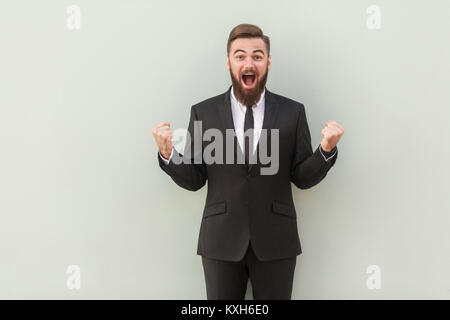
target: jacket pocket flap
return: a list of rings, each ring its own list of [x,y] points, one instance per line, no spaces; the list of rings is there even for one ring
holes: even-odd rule
[[[273,202],[273,206],[272,208],[275,213],[286,215],[291,217],[296,218],[296,214],[295,207],[291,205],[284,204],[276,202]]]
[[[221,214],[226,212],[226,201],[223,201],[221,202],[209,205],[205,207],[203,217],[207,217],[213,215]]]

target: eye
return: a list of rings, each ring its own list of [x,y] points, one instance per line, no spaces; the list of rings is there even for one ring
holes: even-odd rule
[[[261,60],[263,58],[260,56],[255,56],[256,61],[257,60]]]
[[[236,58],[240,60],[241,59],[244,57],[241,55],[237,56]]]

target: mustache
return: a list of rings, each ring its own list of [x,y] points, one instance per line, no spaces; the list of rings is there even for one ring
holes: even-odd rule
[[[257,75],[256,70],[248,69],[249,70],[245,70],[241,72],[241,75],[243,75],[247,73],[250,73],[256,75],[256,73]]]

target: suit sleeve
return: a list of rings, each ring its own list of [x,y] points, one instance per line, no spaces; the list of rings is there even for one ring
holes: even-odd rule
[[[338,153],[337,146],[329,153],[334,155],[326,160],[321,151],[321,147],[320,144],[314,152],[313,152],[311,144],[311,138],[306,116],[304,105],[300,103],[300,111],[298,117],[295,138],[296,139],[293,160],[291,166],[291,180],[299,189],[307,189],[314,186],[324,179],[327,173],[336,162]]]
[[[194,131],[198,132],[197,135],[201,134],[198,124],[194,123],[198,120],[194,107],[192,106],[188,128],[188,134],[186,140],[186,145],[183,154],[180,154],[174,147],[172,157],[167,165],[157,153],[160,168],[169,175],[176,184],[183,188],[191,191],[195,191],[201,188],[205,185],[207,178],[206,167],[202,155],[202,140],[198,141],[196,147],[194,143]]]

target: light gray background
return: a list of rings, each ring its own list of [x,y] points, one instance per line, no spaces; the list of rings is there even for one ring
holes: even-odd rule
[[[117,299],[206,299],[201,257],[196,255],[197,241],[207,186],[195,193],[179,188],[158,166],[151,128],[159,122],[170,121],[173,128],[187,127],[191,105],[226,91],[231,82],[225,65],[227,36],[234,26],[244,22],[259,25],[271,39],[272,68],[266,85],[271,91],[305,103],[314,149],[319,145],[324,122],[335,119],[345,127],[337,162],[322,183],[306,191],[293,186],[303,253],[298,258],[292,299],[450,299],[449,170],[449,56],[450,3],[446,0],[422,1],[393,0],[297,1],[98,1],[8,1],[2,0],[0,16],[0,298]],[[368,30],[366,8],[373,3],[381,7],[381,30]],[[81,6],[81,30],[69,31],[66,25],[68,5]],[[66,285],[68,265],[81,266],[81,290],[68,290]],[[369,290],[366,285],[368,265],[381,267],[381,290]],[[252,298],[250,282],[247,298]]]

